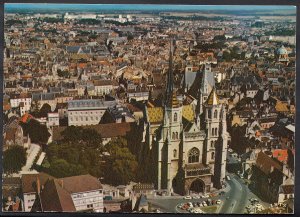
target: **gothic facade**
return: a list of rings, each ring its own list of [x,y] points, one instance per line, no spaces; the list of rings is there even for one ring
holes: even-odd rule
[[[146,108],[146,112],[147,116],[146,121],[148,138],[148,142],[152,150],[155,167],[155,185],[158,190],[165,190],[182,194],[188,194],[194,192],[209,192],[212,187],[220,188],[221,184],[225,177],[226,155],[229,136],[226,126],[226,107],[221,103],[214,86],[214,78],[210,80],[211,74],[210,65],[205,65],[203,70],[202,81],[199,87],[198,99],[193,103],[188,104],[184,102],[177,92],[174,86],[172,66],[173,56],[173,51],[171,45],[170,54],[169,67],[165,97],[162,107],[150,108]]]

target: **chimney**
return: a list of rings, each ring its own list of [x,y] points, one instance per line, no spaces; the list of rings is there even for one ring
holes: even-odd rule
[[[41,191],[40,186],[40,181],[39,176],[37,176],[36,182],[37,188],[37,192],[39,196],[40,194],[40,189]]]

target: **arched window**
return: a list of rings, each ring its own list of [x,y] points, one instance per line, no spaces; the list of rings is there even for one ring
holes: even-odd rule
[[[218,111],[216,109],[214,112],[214,118],[217,118],[218,116]]]
[[[176,132],[176,139],[178,139],[178,132]]]
[[[213,149],[214,145],[214,141],[211,141],[211,146]]]
[[[217,130],[219,129],[215,128],[215,136],[219,135],[218,134]]]
[[[177,113],[175,111],[174,116],[174,122],[177,122]]]
[[[196,148],[195,147],[191,149],[188,154],[188,163],[194,163],[199,162],[199,159],[200,151]]]
[[[172,134],[172,138],[174,141],[175,137],[175,132],[173,132]]]
[[[173,157],[176,158],[177,156],[177,150],[175,148],[173,151]]]
[[[215,132],[214,129],[216,128],[211,128],[211,133],[213,137]]]
[[[211,159],[214,160],[214,157],[215,153],[213,151],[211,154]]]
[[[211,115],[211,110],[208,110],[208,118],[212,118],[211,117],[212,113]]]

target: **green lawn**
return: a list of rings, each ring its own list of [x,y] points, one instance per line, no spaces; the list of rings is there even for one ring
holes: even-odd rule
[[[208,214],[212,213],[216,213],[217,209],[218,206],[214,205],[214,206],[201,207],[201,210],[206,213],[210,213]]]

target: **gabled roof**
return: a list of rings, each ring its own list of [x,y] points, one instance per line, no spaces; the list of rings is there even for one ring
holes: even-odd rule
[[[92,129],[96,131],[100,134],[102,138],[112,138],[120,136],[126,136],[127,133],[132,130],[132,125],[133,124],[124,122],[122,123],[114,123],[102,124],[86,126],[81,126],[85,129]],[[58,141],[62,139],[64,137],[60,134],[67,128],[65,127],[54,127],[53,130],[53,141]]]
[[[22,189],[23,193],[31,193],[36,192],[36,182],[39,177],[40,183],[42,185],[44,185],[50,178],[50,180],[55,178],[54,177],[42,172],[38,174],[23,174],[21,178],[22,182]]]
[[[191,104],[189,105],[184,105],[182,110],[182,114],[183,118],[184,118],[190,122],[192,122],[194,120],[195,114],[193,107],[193,105]]]
[[[45,185],[40,194],[41,204],[42,211],[49,211],[68,212],[72,212],[76,211],[71,195],[74,193],[79,193],[98,190],[103,188],[101,184],[96,177],[92,176],[88,174],[86,175],[82,175],[69,177],[58,179],[52,179],[47,181]]]
[[[262,152],[260,152],[257,157],[256,164],[256,165],[261,171],[267,175],[269,175],[272,171],[274,169],[278,169],[276,170],[282,171],[282,164],[281,166],[279,162],[277,162],[266,154]]]
[[[40,196],[41,202],[41,206],[43,212],[48,211],[67,212],[72,212],[76,211],[73,201],[70,194],[63,188],[62,187],[58,180],[51,180],[46,183],[46,184]]]
[[[63,184],[63,188],[67,190],[70,193],[76,193],[90,191],[101,189],[103,188],[101,184],[96,177],[94,177],[88,174],[84,175],[83,175],[68,177],[60,179],[61,180]]]
[[[150,107],[148,108],[147,109],[148,117],[148,121],[151,123],[159,123],[163,121],[163,108],[161,107]]]
[[[287,149],[277,149],[273,151],[273,157],[277,158],[278,160],[282,162],[286,162],[288,158],[288,154]]]

